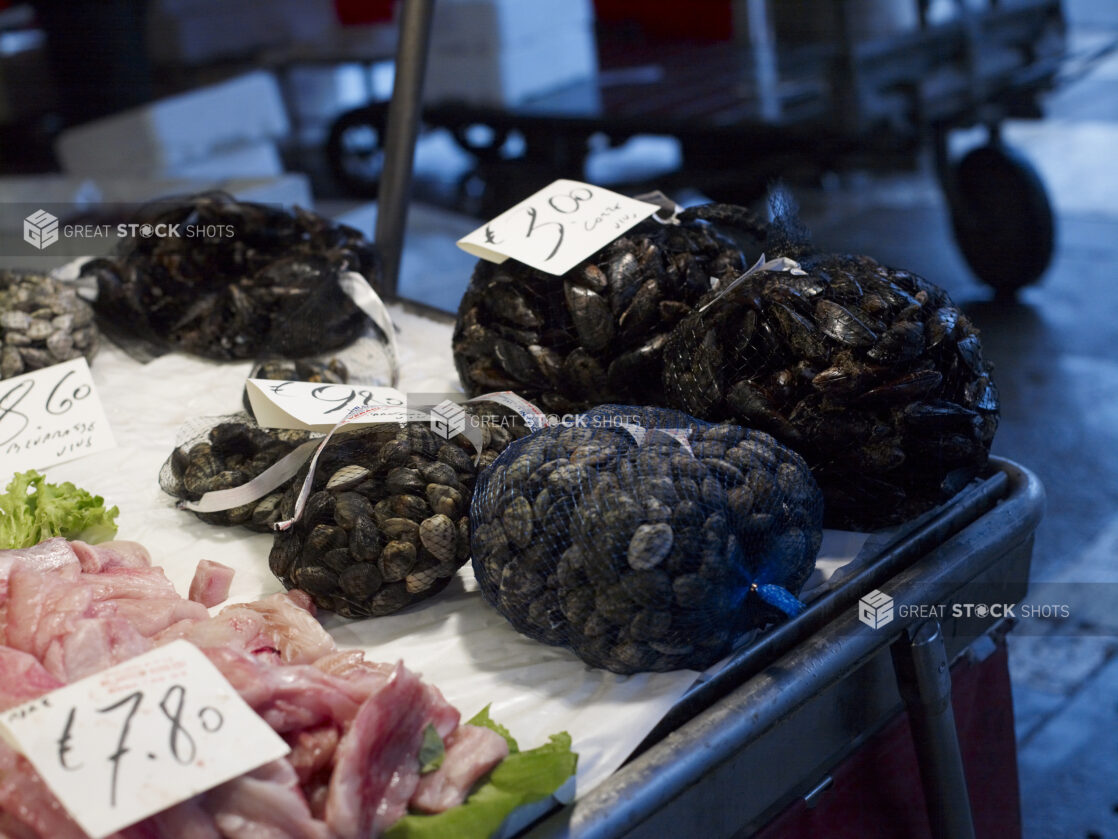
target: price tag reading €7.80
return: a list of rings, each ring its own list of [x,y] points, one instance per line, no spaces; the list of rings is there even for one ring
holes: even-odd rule
[[[480,258],[499,263],[511,258],[550,274],[561,275],[657,211],[658,205],[635,200],[599,187],[572,180],[558,180],[456,242],[460,248]]]
[[[244,701],[200,650],[186,641],[176,641],[0,713],[0,734],[30,761],[43,780],[83,830],[98,839],[287,754],[290,748]]]

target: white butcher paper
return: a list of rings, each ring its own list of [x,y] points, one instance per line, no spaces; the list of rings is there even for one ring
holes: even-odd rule
[[[699,676],[691,670],[623,676],[589,667],[566,649],[547,646],[520,635],[481,598],[468,563],[444,591],[398,614],[350,622],[322,612],[323,622],[342,649],[360,648],[374,661],[400,661],[440,689],[466,719],[490,703],[492,717],[507,727],[525,750],[545,743],[549,734],[567,730],[578,754],[576,797],[581,796],[612,774]],[[49,468],[49,480],[69,480],[120,507],[118,538],[141,542],[184,597],[199,559],[215,560],[236,569],[228,603],[257,599],[284,589],[267,568],[272,535],[206,524],[189,513],[175,509],[174,500],[158,487],[159,470],[175,446],[179,428],[200,418],[236,413],[242,409],[242,391],[252,363],[219,363],[173,353],[141,365],[106,340],[90,367],[118,445],[116,449]],[[400,390],[426,393],[461,392],[451,353],[451,326],[390,306],[392,317],[399,330]]]

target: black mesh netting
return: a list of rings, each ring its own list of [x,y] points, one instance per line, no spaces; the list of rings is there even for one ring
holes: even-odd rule
[[[592,409],[577,425],[548,427],[509,445],[479,479],[471,508],[473,568],[484,597],[522,633],[546,643],[568,647],[587,663],[621,673],[707,667],[726,654],[742,633],[799,612],[796,595],[813,569],[821,538],[822,495],[803,459],[765,433],[727,424],[713,425],[673,410],[609,405]]]
[[[469,508],[477,475],[514,440],[528,431],[514,412],[486,402],[466,406],[467,413],[507,419],[481,426],[481,455],[463,434],[447,440],[433,431],[426,420],[338,431],[319,454],[310,494],[300,517],[289,530],[277,532],[269,558],[271,570],[288,587],[306,591],[318,606],[348,617],[383,616],[430,596],[444,588],[469,556]],[[282,520],[291,518],[307,469],[303,469],[285,492],[280,504]]]
[[[258,476],[298,446],[316,436],[309,431],[261,428],[248,414],[196,419],[179,431],[179,442],[160,470],[159,483],[165,492],[181,500],[198,501],[205,493],[242,486]],[[272,524],[279,520],[279,503],[284,491],[277,489],[258,499],[226,510],[193,513],[207,523],[226,526],[243,525],[253,530],[270,531]]]
[[[212,192],[194,196],[160,201],[141,209],[131,221],[149,225],[153,231],[176,229],[179,235],[139,235],[122,240],[115,257],[90,260],[82,266],[82,274],[96,280],[98,290],[95,309],[105,330],[131,353],[147,358],[169,350],[179,350],[214,359],[296,358],[334,350],[378,329],[339,286],[341,272],[355,272],[375,286],[380,263],[372,246],[358,231],[308,211],[237,201],[224,193]],[[188,231],[209,231],[210,235],[188,235]]]
[[[712,421],[728,421],[767,431],[805,457],[825,492],[827,525],[868,531],[912,518],[949,498],[983,469],[998,422],[999,400],[975,327],[943,290],[910,272],[884,267],[870,257],[820,253],[812,249],[785,192],[774,194],[772,223],[763,223],[738,206],[708,205],[683,211],[680,226],[655,229],[648,221],[563,277],[553,277],[510,260],[499,266],[479,262],[461,306],[454,341],[455,362],[468,392],[495,386],[515,389],[553,411],[577,410],[605,401],[666,405]],[[761,254],[800,261],[803,271],[761,270],[734,284],[743,272],[739,246],[751,262]]]
[[[868,531],[907,520],[946,500],[980,472],[985,464],[998,421],[999,399],[974,326],[942,290],[910,272],[884,267],[868,257],[804,253],[791,248],[806,273],[762,270],[723,294],[712,292],[673,331],[664,350],[663,386],[667,402],[708,419],[732,421],[767,431],[805,457],[825,493],[827,526]]]
[[[675,225],[646,220],[559,278],[509,259],[500,265],[479,261],[460,305],[453,343],[455,363],[465,390],[472,395],[494,390],[513,390],[549,411],[564,413],[607,401],[653,404],[659,402],[660,358],[666,334],[711,287],[712,277],[726,281],[741,273],[746,263],[733,237],[758,225],[744,209],[710,205],[684,211]]]

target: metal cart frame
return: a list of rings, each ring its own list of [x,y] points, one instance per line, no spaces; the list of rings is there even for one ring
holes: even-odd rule
[[[929,815],[935,837],[973,837],[953,726],[950,719],[948,663],[997,622],[994,618],[947,620],[941,626],[899,616],[886,627],[872,629],[858,622],[856,599],[878,585],[899,603],[949,604],[975,602],[996,593],[1001,602],[1018,602],[1026,593],[1034,532],[1043,512],[1044,491],[1034,474],[1010,461],[994,459],[995,475],[947,506],[942,513],[888,549],[868,568],[810,607],[809,611],[740,653],[716,679],[684,698],[628,764],[606,781],[529,832],[533,838],[568,836],[589,839],[683,836],[725,837],[749,835],[795,798],[809,794],[834,766],[906,705],[913,720],[922,779],[932,811]]]

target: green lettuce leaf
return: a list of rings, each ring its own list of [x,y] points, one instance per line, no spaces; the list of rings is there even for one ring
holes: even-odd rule
[[[119,512],[116,506],[106,509],[102,496],[95,496],[69,482],[54,484],[47,482],[44,476],[33,470],[14,475],[0,499],[0,549],[29,547],[43,540],[57,536],[94,543],[112,539],[117,531],[115,519]]]
[[[445,746],[435,727],[429,723],[424,730],[423,739],[418,757],[420,764],[420,774],[426,774],[434,771],[441,766],[445,758]]]
[[[571,751],[571,737],[566,731],[551,735],[547,744],[527,751],[520,751],[508,731],[490,718],[488,705],[468,723],[487,727],[501,734],[510,744],[510,755],[490,772],[463,804],[440,814],[430,815],[407,815],[395,823],[385,834],[386,839],[486,839],[498,829],[510,813],[521,806],[545,799],[561,787],[575,773],[578,755]]]
[[[502,736],[508,745],[510,755],[519,752],[517,741],[511,736],[509,730],[490,718],[489,712],[491,705],[487,705],[482,709],[469,720],[467,724],[475,726],[488,728]]]

